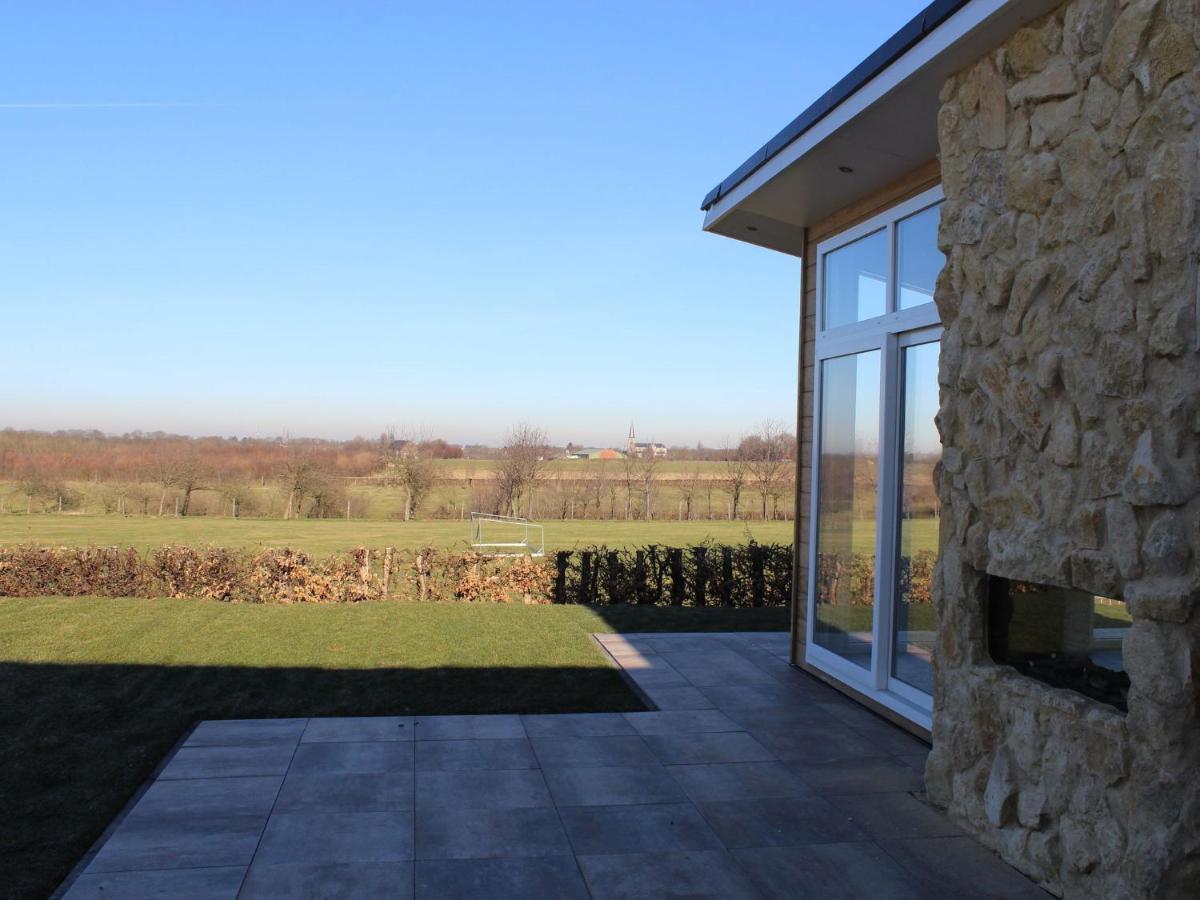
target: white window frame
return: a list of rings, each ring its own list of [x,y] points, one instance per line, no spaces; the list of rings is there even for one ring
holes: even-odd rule
[[[903,349],[940,339],[942,330],[936,307],[932,302],[907,309],[898,309],[899,284],[897,276],[896,240],[897,223],[944,200],[940,184],[818,244],[816,254],[816,305],[817,327],[814,358],[814,406],[811,472],[811,496],[805,653],[805,661],[870,698],[927,729],[931,728],[932,697],[892,677],[894,585],[890,583],[897,553],[900,458],[903,436],[900,432],[901,367]],[[879,483],[876,502],[875,594],[873,600],[871,668],[867,670],[814,642],[817,542],[819,528],[821,435],[822,429],[822,368],[826,360],[872,350],[880,351]],[[884,315],[830,329],[825,329],[825,255],[879,230],[886,230],[888,283]]]

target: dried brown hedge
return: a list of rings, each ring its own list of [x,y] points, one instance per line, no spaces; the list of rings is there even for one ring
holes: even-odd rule
[[[191,598],[258,603],[334,603],[384,599],[485,602],[782,606],[790,601],[792,555],[790,546],[750,544],[746,546],[650,547],[619,552],[602,547],[556,553],[553,560],[490,557],[427,548],[411,551],[357,549],[348,553],[318,558],[288,547],[254,552],[215,547],[164,546],[144,555],[126,548],[89,548],[0,547],[0,596],[82,595]]]

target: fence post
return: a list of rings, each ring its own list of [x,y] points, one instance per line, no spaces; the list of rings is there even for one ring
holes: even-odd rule
[[[621,604],[625,602],[625,598],[621,591],[621,566],[618,551],[608,551],[606,565],[606,584],[607,600],[609,604]]]
[[[592,562],[593,552],[584,550],[581,555],[580,579],[577,602],[581,604],[586,604],[589,602],[590,590],[589,582],[592,576]]]
[[[555,603],[564,604],[567,602],[566,590],[566,575],[571,555],[571,551],[558,551],[555,555],[556,574],[555,587]]]
[[[702,607],[706,605],[706,587],[707,577],[706,556],[707,548],[702,546],[693,547],[693,553],[695,560],[695,583],[693,593],[696,607]]]
[[[752,605],[757,608],[764,605],[765,586],[763,550],[758,544],[751,544],[750,549],[752,572]]]
[[[391,545],[385,548],[383,576],[382,594],[384,598],[388,598],[390,591],[390,582],[392,570],[394,549]]]
[[[648,550],[648,554],[654,581],[654,587],[651,602],[655,604],[661,603],[663,591],[663,580],[664,570],[659,558],[657,545],[649,545]]]
[[[720,586],[721,602],[723,606],[733,606],[733,548],[728,546],[722,546],[722,552]]]
[[[633,580],[633,589],[636,601],[640,605],[648,602],[648,593],[646,589],[646,555],[644,550],[638,549],[635,553],[635,560]]]
[[[686,585],[683,567],[683,550],[679,548],[671,548],[668,552],[668,561],[671,573],[671,605],[678,606],[682,605],[686,592]]]

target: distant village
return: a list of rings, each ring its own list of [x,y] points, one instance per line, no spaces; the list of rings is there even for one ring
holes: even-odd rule
[[[564,458],[573,459],[596,459],[601,460],[631,458],[665,458],[668,454],[667,445],[655,442],[637,442],[634,425],[631,423],[626,444],[623,449],[612,448],[577,447],[572,443],[568,443]]]

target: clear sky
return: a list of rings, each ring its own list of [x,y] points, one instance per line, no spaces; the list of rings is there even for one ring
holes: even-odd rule
[[[555,442],[618,443],[634,420],[641,440],[717,444],[768,419],[794,419],[799,265],[788,257],[700,232],[703,195],[923,6],[923,0],[479,3],[253,2],[39,2],[8,4],[0,37],[0,301],[4,334],[0,362],[0,427],[166,430],[192,434],[353,436],[393,427],[464,442],[495,442],[518,419],[544,426]]]

